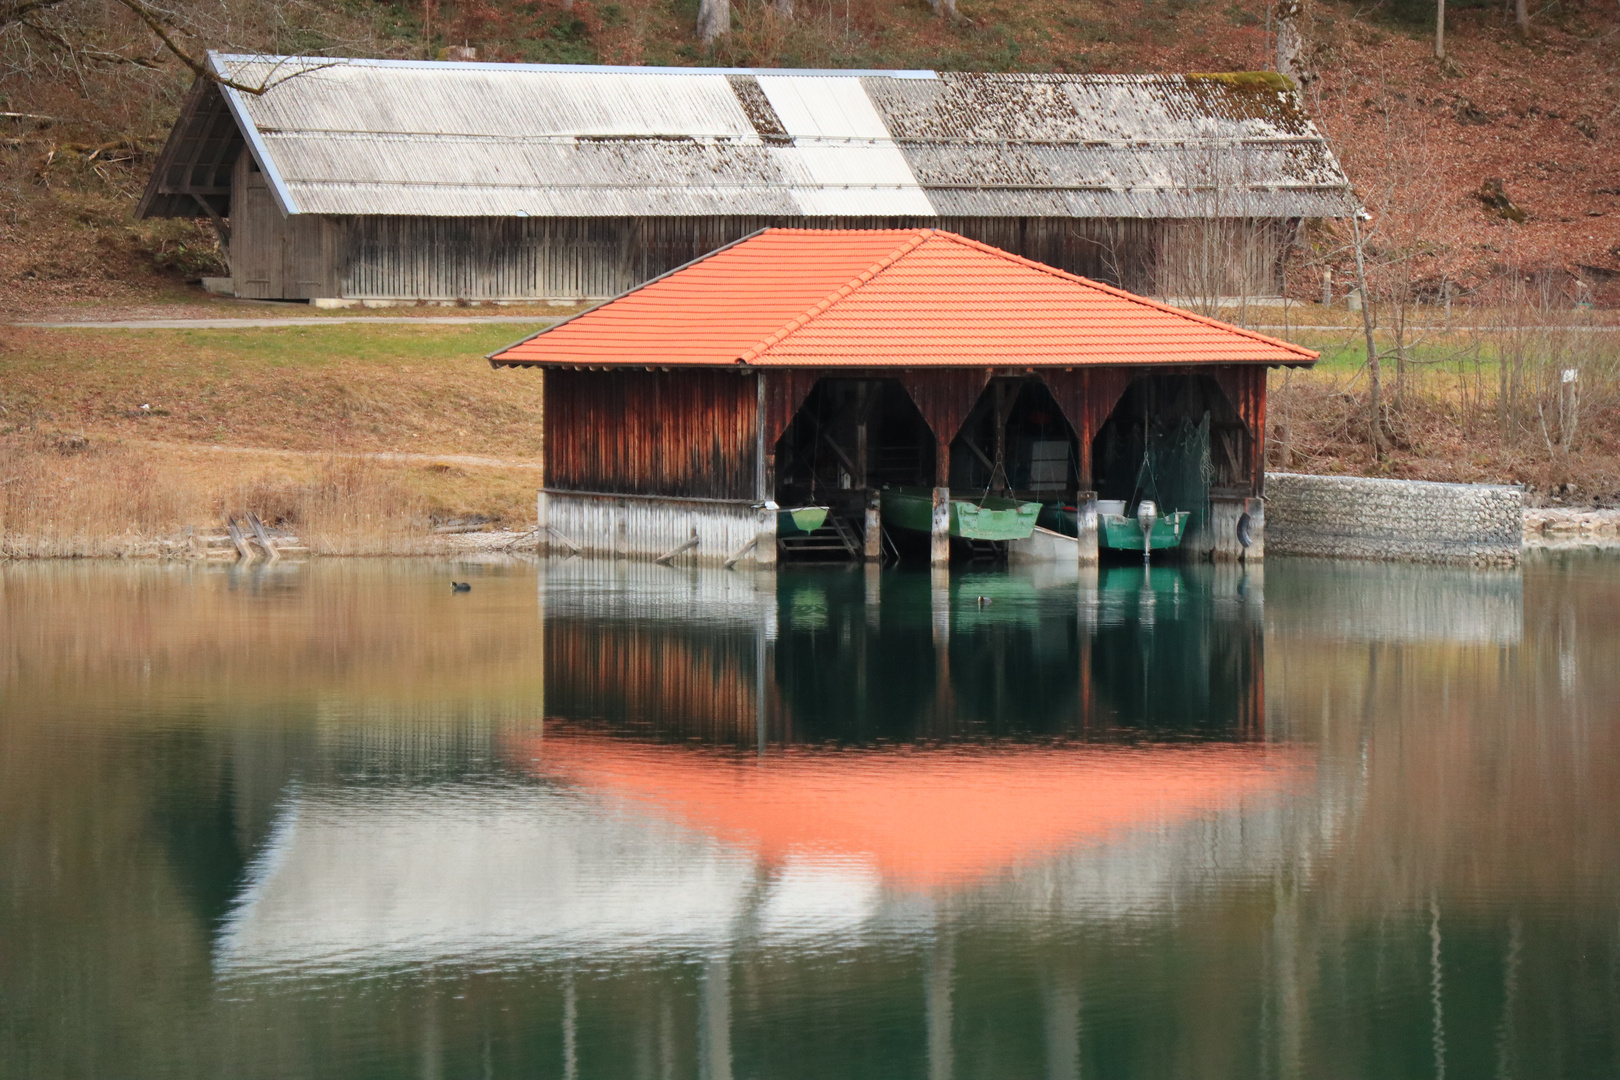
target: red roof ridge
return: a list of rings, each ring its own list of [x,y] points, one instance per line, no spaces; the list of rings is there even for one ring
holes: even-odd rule
[[[1282,348],[1311,359],[1319,359],[1321,353],[1244,328],[1153,300],[1104,283],[1062,270],[947,230],[931,230],[940,237],[982,251],[1065,280],[1077,282],[1089,286],[1114,297]]]
[[[795,316],[780,328],[745,351],[738,359],[743,364],[749,363],[830,309],[922,244],[931,236],[942,231],[930,228],[918,228],[911,231],[912,235],[895,249],[805,311]],[[762,234],[785,232],[821,233],[865,230],[799,230],[783,228],[766,228]]]

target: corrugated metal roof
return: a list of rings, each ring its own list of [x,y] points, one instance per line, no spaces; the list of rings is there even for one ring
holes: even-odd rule
[[[594,366],[939,367],[1069,367],[1106,364],[1266,363],[1305,364],[1317,359],[1313,351],[1131,295],[941,230],[766,230],[492,355],[492,363]]]
[[[261,96],[223,90],[284,209],[291,213],[433,216],[707,216],[712,214],[834,216],[1212,216],[1317,217],[1349,212],[1349,184],[1293,92],[1261,77],[999,75],[618,68],[213,56],[215,67],[239,82],[272,84]]]

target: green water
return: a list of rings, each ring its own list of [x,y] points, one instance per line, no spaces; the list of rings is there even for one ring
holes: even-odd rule
[[[258,570],[103,564],[0,565],[0,1077],[561,1077],[565,1078],[1616,1077],[1620,1065],[1620,557],[1556,556],[1508,573],[1271,560],[1263,572],[1121,568],[1090,576],[786,570],[775,577],[572,560],[534,565],[333,561]]]

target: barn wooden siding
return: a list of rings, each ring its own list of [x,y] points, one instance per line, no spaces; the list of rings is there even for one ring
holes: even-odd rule
[[[469,300],[596,299],[614,296],[767,226],[830,228],[940,227],[1052,266],[1140,293],[1171,296],[1275,295],[1281,292],[1283,261],[1292,229],[1288,222],[1254,218],[1221,224],[1143,219],[967,218],[962,219],[733,217],[637,218],[478,218],[282,216],[259,173],[249,171],[244,154],[233,204],[232,268],[239,297]]]
[[[546,464],[548,488],[569,491],[656,495],[669,497],[753,501],[757,496],[756,455],[757,386],[751,373],[721,369],[662,371],[553,369],[547,372]]]

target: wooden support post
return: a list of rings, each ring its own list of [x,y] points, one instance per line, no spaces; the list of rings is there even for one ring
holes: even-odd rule
[[[1082,491],[1076,494],[1075,500],[1077,523],[1078,547],[1078,561],[1081,566],[1095,566],[1099,559],[1099,527],[1096,492]]]
[[[748,540],[740,549],[727,557],[722,566],[727,569],[733,568],[745,555],[756,547],[758,543],[759,537]]]
[[[935,485],[933,491],[933,508],[931,528],[930,563],[934,566],[949,566],[949,533],[950,511],[949,469],[950,447],[948,441],[936,441]]]
[[[545,490],[538,490],[536,500],[536,507],[537,517],[536,534],[538,538],[538,556],[547,557],[550,553],[549,495]]]
[[[661,564],[666,564],[679,555],[698,546],[700,541],[694,525],[691,537],[675,548],[657,557],[654,562]]]
[[[866,498],[864,533],[864,558],[866,562],[873,563],[881,560],[881,491],[869,490]]]
[[[1003,380],[998,379],[993,382],[993,414],[995,423],[994,436],[994,458],[992,467],[991,488],[998,493],[1006,491],[1009,487],[1006,468],[1007,383]]]
[[[778,508],[773,501],[765,503],[760,509],[756,534],[755,553],[755,562],[757,567],[774,569],[778,561],[778,543],[777,536]]]

